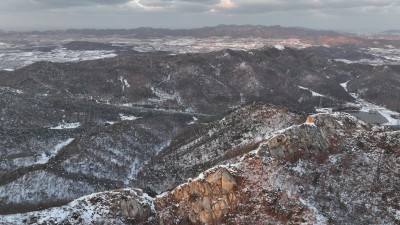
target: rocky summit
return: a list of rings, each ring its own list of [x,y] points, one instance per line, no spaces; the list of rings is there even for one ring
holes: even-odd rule
[[[400,132],[383,127],[364,123],[345,113],[319,114],[309,116],[304,123],[295,124],[279,129],[259,140],[258,146],[240,157],[225,164],[221,164],[206,170],[170,190],[152,197],[138,189],[120,189],[93,194],[75,200],[64,206],[52,208],[41,211],[0,217],[0,222],[6,224],[185,224],[399,224],[400,218],[399,172],[400,154]]]

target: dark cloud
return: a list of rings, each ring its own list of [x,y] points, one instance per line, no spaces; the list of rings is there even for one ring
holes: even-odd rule
[[[54,7],[58,8],[67,7],[90,6],[97,5],[118,5],[120,4],[129,2],[129,0],[32,0],[30,4],[34,4],[46,7]]]
[[[252,23],[270,25],[278,24],[334,29],[346,26],[360,27],[365,26],[375,27],[379,29],[384,26],[399,29],[397,22],[400,12],[400,5],[399,0],[0,0],[0,29],[10,27],[34,27],[36,23],[38,27],[97,27],[106,26],[110,27],[127,28],[142,26],[167,27],[183,27],[206,26],[224,23],[235,24],[241,24]],[[364,21],[371,21],[368,25]]]
[[[265,13],[281,11],[311,10],[324,10],[331,9],[339,11],[345,9],[352,9],[356,8],[361,10],[365,8],[371,7],[384,10],[385,7],[398,8],[400,7],[397,0],[354,0],[350,1],[336,0],[299,0],[293,1],[289,0],[255,1],[236,0],[231,2],[235,2],[236,7],[223,9],[232,13]]]

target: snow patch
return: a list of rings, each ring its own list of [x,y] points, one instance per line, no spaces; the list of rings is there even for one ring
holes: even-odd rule
[[[44,52],[36,50],[30,51],[22,51],[18,48],[14,49],[7,49],[0,57],[0,67],[4,67],[12,69],[22,68],[22,67],[41,61],[46,61],[63,63],[68,62],[76,62],[80,61],[110,58],[118,55],[113,51],[99,50],[88,50],[90,51],[82,50],[75,51],[73,50],[67,50],[66,48],[58,47],[48,52]]]
[[[312,94],[312,96],[317,97],[326,97],[323,95],[313,91],[308,88],[302,86],[298,86],[300,89],[307,90],[311,92]]]
[[[322,215],[313,204],[312,204],[308,201],[301,198],[299,199],[302,204],[306,206],[311,210],[313,211],[316,218],[314,225],[324,225],[328,224],[328,222],[327,218]]]
[[[51,150],[50,154],[42,153],[41,157],[37,162],[37,164],[44,164],[48,162],[51,158],[57,155],[60,150],[69,144],[74,140],[74,138],[70,138],[66,140],[59,143]]]
[[[1,68],[1,70],[2,70],[10,72],[14,71],[16,69],[6,68]]]
[[[349,81],[342,83],[339,84],[346,90],[344,91],[348,92],[347,85]]]
[[[300,174],[301,175],[305,174],[305,172],[306,172],[302,166],[303,162],[301,159],[297,162],[297,163],[295,167],[292,168],[292,170]]]
[[[0,91],[8,92],[12,92],[18,94],[24,94],[24,91],[23,90],[7,87],[0,87]]]
[[[131,121],[142,118],[140,117],[136,117],[131,115],[119,114],[121,120],[127,120]]]
[[[275,48],[279,50],[283,50],[286,48],[282,45],[274,45],[274,49]]]
[[[332,113],[333,112],[333,108],[315,108],[316,112],[319,113]]]
[[[64,129],[73,129],[77,128],[81,126],[80,122],[72,123],[66,123],[64,122],[62,123],[57,126],[53,127],[49,127],[49,129],[53,129],[57,130]]]
[[[122,84],[122,90],[125,91],[125,89],[130,87],[131,85],[128,83],[127,78],[126,80],[123,76],[119,76],[118,79]]]
[[[181,99],[180,95],[176,92],[175,92],[172,94],[169,93],[163,90],[155,88],[156,87],[151,87],[152,92],[160,99],[153,100],[155,99],[150,99],[153,101],[157,102],[161,102],[169,100],[174,100],[178,103],[181,103]]]
[[[138,166],[139,162],[137,158],[134,159],[134,160],[130,162],[130,167],[129,171],[130,171],[129,173],[126,181],[125,184],[129,184],[129,181],[135,179],[137,177],[137,173],[138,173],[140,168],[138,168]]]
[[[199,119],[193,116],[192,119],[192,121],[187,124],[190,125],[195,124],[198,120]]]

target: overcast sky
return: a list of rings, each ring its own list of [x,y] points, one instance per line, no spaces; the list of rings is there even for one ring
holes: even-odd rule
[[[297,26],[335,30],[367,32],[372,31],[381,31],[389,29],[400,29],[400,0],[0,0],[0,29],[7,30],[44,30],[74,28],[133,28],[146,26],[162,28],[190,28],[223,24],[240,24]]]

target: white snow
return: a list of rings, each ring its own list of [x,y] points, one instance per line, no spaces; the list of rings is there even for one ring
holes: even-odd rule
[[[193,116],[192,121],[187,124],[190,125],[195,124],[198,120],[199,119]]]
[[[51,208],[46,210],[17,214],[1,216],[0,219],[0,224],[8,224],[12,225],[17,224],[23,224],[23,220],[29,220],[29,218],[35,217],[37,221],[29,224],[43,224],[51,220],[56,224],[61,224],[65,220],[71,219],[75,211],[76,213],[82,221],[74,221],[74,224],[99,224],[100,222],[106,224],[126,224],[117,217],[115,218],[110,218],[109,216],[111,209],[113,199],[120,199],[123,195],[120,191],[129,192],[127,197],[130,198],[136,195],[140,204],[148,204],[153,212],[155,212],[154,199],[145,193],[141,197],[135,189],[122,189],[119,191],[111,191],[91,194],[77,199],[64,206]],[[93,203],[90,199],[99,199],[100,203]]]
[[[247,62],[242,62],[241,64],[240,62],[239,68],[243,70],[245,70],[249,68],[249,66],[245,63]]]
[[[14,71],[14,69],[8,68],[2,68],[1,70],[7,71],[10,72]]]
[[[339,84],[345,89],[346,93],[348,91],[347,86],[347,85],[349,81],[346,82],[342,83]]]
[[[300,89],[307,90],[311,92],[312,94],[312,96],[317,97],[326,97],[323,95],[313,91],[308,88],[302,86],[298,86]]]
[[[96,50],[92,50],[88,51],[84,50],[77,51],[69,50],[61,47],[57,47],[57,48],[53,50],[48,52],[44,52],[35,50],[31,51],[24,51],[19,48],[14,49],[6,49],[0,56],[0,68],[5,67],[12,70],[37,62],[41,61],[60,62],[60,63],[67,62],[75,62],[79,61],[100,59],[109,58],[117,56],[117,55],[114,51]]]
[[[350,107],[351,105],[362,108],[360,110],[360,111],[369,113],[373,112],[381,114],[388,122],[387,122],[382,125],[390,125],[388,126],[395,125],[400,125],[400,119],[396,119],[391,116],[400,117],[400,113],[390,110],[384,107],[373,104],[362,99],[355,93],[349,93],[352,97],[356,99],[357,103],[355,104],[351,103],[347,103]],[[348,81],[344,83],[339,84],[345,89],[348,93],[347,85]]]
[[[150,196],[146,193],[143,193],[143,194],[140,199],[139,197],[139,202],[142,204],[146,204],[150,205],[151,210],[152,212],[156,212],[155,205],[154,206],[154,201],[155,199]]]
[[[119,76],[118,79],[122,84],[122,90],[125,91],[125,89],[130,87],[131,85],[127,82],[129,81],[122,76]]]
[[[319,113],[332,113],[333,112],[333,108],[315,108],[316,112]]]
[[[0,87],[0,91],[9,92],[11,92],[19,94],[24,94],[24,91],[23,90],[7,87]]]
[[[274,45],[274,49],[275,48],[279,50],[283,50],[286,48],[282,45],[277,44],[279,45]]]
[[[339,59],[335,59],[335,61],[342,62],[348,64],[353,64],[357,63],[362,64],[367,64],[376,66],[383,65],[399,65],[400,63],[400,48],[395,48],[392,46],[386,46],[386,48],[368,48],[360,49],[361,51],[374,56],[374,58],[372,59],[361,59],[357,60]]]
[[[155,87],[151,87],[152,92],[159,98],[157,99],[150,99],[151,101],[160,102],[166,101],[169,100],[174,100],[178,103],[181,103],[181,98],[179,94],[180,93],[175,92],[172,94],[168,93],[168,92]]]
[[[57,126],[53,127],[49,127],[49,129],[73,129],[77,128],[81,126],[80,122],[71,123],[67,123],[63,122]]]
[[[137,158],[136,158],[130,162],[130,167],[129,171],[130,171],[127,178],[125,182],[126,185],[130,183],[128,182],[136,178],[140,168],[138,168],[138,166],[139,162]]]
[[[200,173],[196,179],[200,180],[204,180],[205,178],[204,173]]]
[[[301,175],[302,175],[306,172],[302,166],[303,162],[301,159],[296,163],[296,166],[291,168],[293,169],[292,170],[300,174]]]
[[[40,158],[37,162],[37,164],[44,164],[48,162],[50,158],[51,158],[57,155],[59,151],[60,150],[64,147],[71,143],[74,139],[75,138],[70,138],[66,140],[58,143],[50,152],[50,154],[42,153],[42,158]]]
[[[393,212],[396,219],[399,220],[400,220],[400,210],[393,209],[392,207],[389,207],[390,211],[392,211]]]
[[[127,120],[132,121],[140,118],[142,117],[136,117],[131,115],[119,114],[121,120]]]
[[[366,101],[358,97],[356,94],[352,93],[351,93],[353,97],[355,97],[357,100],[357,106],[361,107],[360,111],[369,113],[373,112],[381,114],[388,122],[384,123],[383,125],[393,126],[394,125],[400,125],[400,119],[396,119],[392,117],[392,115],[395,116],[399,117],[400,115],[400,113],[390,110],[382,106],[379,106],[372,103]]]
[[[306,206],[313,211],[315,216],[316,216],[316,220],[314,224],[315,225],[324,225],[328,224],[328,222],[327,218],[322,215],[321,212],[319,212],[315,206],[308,201],[304,199],[301,198],[299,199],[302,204]]]

